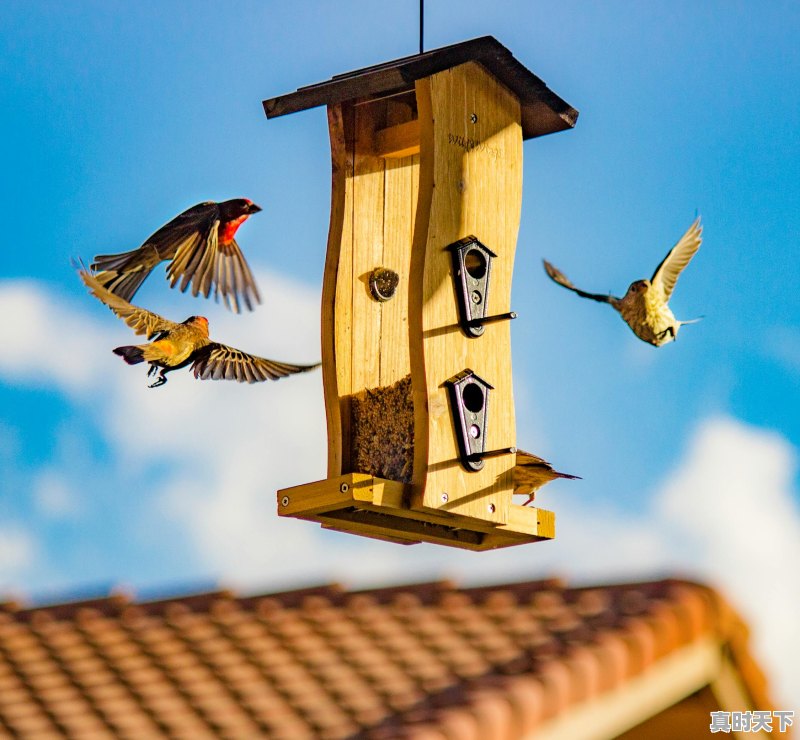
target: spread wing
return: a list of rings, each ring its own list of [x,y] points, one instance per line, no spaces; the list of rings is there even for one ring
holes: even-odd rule
[[[670,251],[656,269],[651,280],[652,287],[661,291],[665,300],[669,300],[679,276],[699,249],[702,239],[702,228],[699,216],[677,243]]]
[[[278,379],[292,374],[305,372],[315,369],[320,364],[306,365],[297,365],[258,357],[219,343],[211,343],[199,351],[195,356],[192,367],[195,378],[217,380],[221,379],[252,383]]]
[[[582,297],[591,299],[600,302],[612,304],[619,299],[609,295],[588,293],[576,288],[565,275],[548,261],[543,260],[544,267],[547,274],[554,282],[574,292]]]
[[[236,313],[240,313],[240,299],[251,311],[255,303],[260,303],[261,299],[254,278],[237,242],[232,240],[222,245],[219,240],[220,219],[215,219],[205,232],[198,233],[195,238],[186,240],[179,248],[168,269],[167,275],[171,288],[180,280],[179,288],[183,293],[191,283],[193,296],[200,294],[208,298],[213,287],[216,301],[221,294],[226,306]]]
[[[84,283],[92,294],[111,309],[114,313],[131,327],[137,335],[145,334],[149,340],[158,333],[171,331],[179,325],[145,309],[137,307],[106,289],[100,283],[88,270],[81,268],[78,273]]]
[[[173,259],[180,250],[191,249],[205,239],[210,226],[217,216],[218,208],[217,203],[209,201],[198,204],[186,210],[158,229],[139,247],[129,252],[96,256],[91,266],[101,284],[112,292],[126,300],[130,301],[149,274],[161,261]]]

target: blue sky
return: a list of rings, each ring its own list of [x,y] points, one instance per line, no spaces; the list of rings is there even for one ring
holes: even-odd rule
[[[275,519],[274,489],[324,477],[324,420],[318,376],[250,388],[178,379],[159,391],[147,391],[142,371],[126,367],[108,350],[131,339],[128,330],[86,294],[69,267],[69,258],[131,249],[177,212],[201,200],[248,196],[265,208],[240,231],[240,241],[261,281],[266,306],[243,318],[172,292],[154,275],[135,301],[179,320],[202,308],[216,337],[257,353],[299,361],[318,358],[318,301],[328,226],[330,169],[326,119],[322,108],[267,122],[261,99],[417,51],[417,2],[243,2],[223,3],[4,2],[0,4],[0,193],[7,206],[6,246],[0,282],[0,592],[43,599],[129,587],[142,595],[231,583],[253,591],[335,579],[358,585],[444,576],[501,581],[559,572],[580,581],[683,573],[706,579],[723,589],[754,624],[754,639],[784,694],[800,695],[788,665],[800,659],[795,626],[800,604],[795,568],[800,538],[800,304],[797,236],[800,232],[800,11],[795,3],[693,2],[426,2],[426,49],[491,33],[582,114],[575,130],[526,142],[523,208],[514,280],[513,356],[519,443],[585,480],[554,484],[539,499],[559,515],[559,538],[552,543],[484,556],[423,546],[404,550]],[[545,256],[585,290],[621,294],[632,280],[648,276],[697,213],[704,219],[704,244],[678,284],[671,304],[678,318],[706,317],[682,331],[677,343],[655,350],[637,340],[610,308],[579,299],[549,282],[540,267]],[[757,579],[767,597],[755,605],[748,589]]]

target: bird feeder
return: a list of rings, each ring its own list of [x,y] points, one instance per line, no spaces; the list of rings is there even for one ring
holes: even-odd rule
[[[319,522],[324,527],[407,544],[422,541],[480,550],[554,538],[554,513],[512,503],[516,440],[510,347],[511,284],[521,207],[522,141],[573,127],[578,114],[493,38],[485,37],[341,75],[263,103],[268,119],[327,104],[332,163],[332,204],[322,295],[322,368],[328,431],[328,479],[278,491],[278,514]]]

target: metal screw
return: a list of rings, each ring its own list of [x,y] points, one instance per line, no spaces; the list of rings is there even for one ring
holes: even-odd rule
[[[496,508],[494,504],[492,503],[491,502],[488,506],[488,511],[491,515],[492,514],[495,512]]]
[[[477,114],[473,113],[470,116],[470,120],[473,124],[477,123],[478,119],[478,118]]]
[[[290,499],[288,496],[283,496],[281,500],[281,504],[285,507],[289,505]]]
[[[449,497],[447,493],[446,492],[441,494],[441,499],[443,503],[447,503],[449,499]]]
[[[340,485],[340,492],[345,493],[349,490],[349,484],[345,482]]]

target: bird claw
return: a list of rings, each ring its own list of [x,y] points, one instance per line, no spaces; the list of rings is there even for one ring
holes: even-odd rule
[[[155,388],[160,386],[166,383],[167,379],[163,372],[163,368],[159,368],[159,367],[152,364],[147,374],[149,376],[156,375],[156,379],[152,384],[148,385],[148,388]]]
[[[676,333],[674,327],[670,326],[660,333],[657,336],[658,341],[662,341],[662,340],[666,339],[667,335],[671,335],[672,340],[675,341],[676,339]]]

